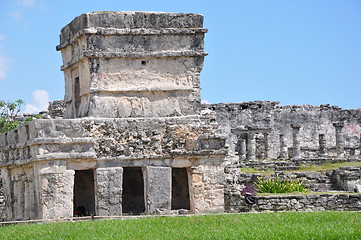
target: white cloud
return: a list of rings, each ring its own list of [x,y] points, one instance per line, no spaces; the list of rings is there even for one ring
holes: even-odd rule
[[[6,36],[4,34],[0,33],[0,41],[4,40],[5,38],[6,40]]]
[[[13,19],[17,21],[21,21],[23,18],[23,14],[19,11],[12,11],[14,12],[10,12],[10,15]]]
[[[35,2],[37,1],[34,0],[23,0],[19,1],[19,4],[23,6],[35,6]]]
[[[203,104],[209,104],[211,103],[207,100],[206,99],[202,99],[201,102]]]
[[[34,92],[33,90],[32,97],[33,103],[31,104],[27,104],[25,107],[25,112],[28,113],[39,113],[39,112],[47,110],[48,105],[49,101],[49,95],[47,91],[45,90],[35,90]]]

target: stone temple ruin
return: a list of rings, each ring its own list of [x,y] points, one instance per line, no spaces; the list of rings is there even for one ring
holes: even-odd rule
[[[208,117],[200,114],[200,74],[205,54],[203,50],[203,40],[206,30],[202,28],[203,16],[194,14],[132,12],[94,12],[79,16],[62,29],[57,50],[62,52],[63,64],[61,68],[65,76],[65,100],[66,106],[64,119],[52,119],[36,120],[1,136],[1,170],[5,194],[11,197],[11,203],[7,208],[8,219],[45,219],[73,217],[75,212],[87,215],[91,212],[100,216],[115,216],[127,213],[154,213],[161,211],[184,209],[194,212],[219,212],[224,210],[223,192],[224,179],[222,163],[225,153],[225,139],[217,135],[217,125]]]
[[[62,53],[65,81],[64,113],[61,108],[49,110],[50,119],[38,119],[23,125],[0,136],[0,163],[4,194],[8,199],[6,206],[6,220],[71,218],[79,215],[118,216],[125,214],[154,214],[174,212],[187,212],[194,213],[231,211],[235,192],[239,186],[240,166],[284,168],[291,168],[300,164],[330,161],[361,161],[361,110],[344,110],[334,106],[279,106],[277,102],[256,102],[225,104],[200,104],[200,78],[204,57],[204,39],[203,16],[198,14],[143,12],[94,12],[80,15],[61,30],[60,43],[56,49]],[[339,177],[347,188],[358,180],[360,170],[353,179]]]

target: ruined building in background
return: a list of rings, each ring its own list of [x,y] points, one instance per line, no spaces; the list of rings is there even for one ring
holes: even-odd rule
[[[203,28],[203,16],[195,14],[140,12],[95,12],[80,15],[62,29],[57,50],[61,51],[63,60],[62,70],[65,76],[65,119],[53,119],[35,120],[0,136],[0,162],[5,195],[9,197],[6,214],[8,220],[68,218],[78,215],[119,216],[123,214],[168,212],[172,210],[184,209],[194,213],[205,212],[222,212],[224,208],[224,169],[222,164],[225,156],[225,138],[216,133],[218,128],[213,115],[201,114],[200,93],[200,75],[205,54],[203,47],[204,34],[207,30]]]
[[[361,161],[361,109],[347,110],[325,104],[318,106],[280,106],[278,102],[260,101],[223,104],[200,104],[200,74],[204,60],[203,39],[206,31],[203,27],[203,16],[196,14],[162,13],[146,12],[94,12],[79,16],[62,29],[57,50],[61,51],[63,59],[62,70],[65,76],[65,100],[51,103],[49,110],[50,119],[36,120],[0,136],[0,164],[5,194],[9,199],[6,209],[7,220],[69,218],[79,215],[118,216],[123,214],[158,213],[167,213],[181,209],[194,213],[250,210],[243,203],[240,193],[243,183],[253,178],[240,171],[240,167],[270,168],[278,170],[293,169],[303,164],[317,164],[326,162]],[[291,200],[287,198],[272,200],[262,199],[258,209],[266,210],[300,210],[303,203],[304,210],[341,209],[360,210],[361,195],[323,198],[299,196]],[[329,173],[299,174],[316,191],[328,191],[331,185],[340,190],[350,191],[361,176],[361,167],[337,170],[330,181]]]
[[[319,106],[302,105],[298,106],[280,106],[279,102],[261,101],[255,101],[251,102],[222,104],[204,104],[203,108],[214,111],[217,117],[216,118],[223,132],[227,136],[227,143],[229,150],[226,158],[227,164],[253,165],[255,166],[263,160],[277,160],[277,162],[283,161],[295,164],[322,160],[327,161],[340,160],[361,160],[361,109],[354,109],[350,110],[324,104]]]

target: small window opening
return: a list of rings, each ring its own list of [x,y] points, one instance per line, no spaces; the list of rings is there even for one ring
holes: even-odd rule
[[[146,60],[142,60],[141,63],[142,65],[146,65],[147,63],[147,61]]]

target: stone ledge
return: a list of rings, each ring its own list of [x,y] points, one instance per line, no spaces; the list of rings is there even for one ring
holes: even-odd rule
[[[7,145],[2,147],[1,151],[13,150],[19,148],[30,147],[35,145],[48,144],[93,144],[95,139],[91,138],[83,137],[85,138],[37,138],[33,140],[29,140],[25,142],[21,143]]]
[[[209,54],[202,51],[189,50],[179,51],[163,51],[141,52],[104,52],[89,50],[85,50],[79,57],[61,66],[61,70],[63,71],[68,68],[70,67],[81,59],[85,57],[89,57],[110,58],[135,58],[133,59],[142,58],[161,58],[182,57],[203,57]]]
[[[30,161],[28,162],[44,161],[60,160],[79,159],[96,159],[96,154],[93,152],[89,152],[87,153],[52,153],[48,154],[36,155],[32,161]]]
[[[113,35],[190,35],[199,33],[203,34],[208,32],[208,29],[198,28],[177,28],[155,29],[149,29],[145,28],[133,29],[106,28],[98,27],[87,28],[82,30],[77,33],[70,39],[62,43],[56,47],[56,50],[59,51],[66,47],[68,45],[73,43],[80,37],[87,34],[91,35],[95,35],[100,34],[108,36]]]

